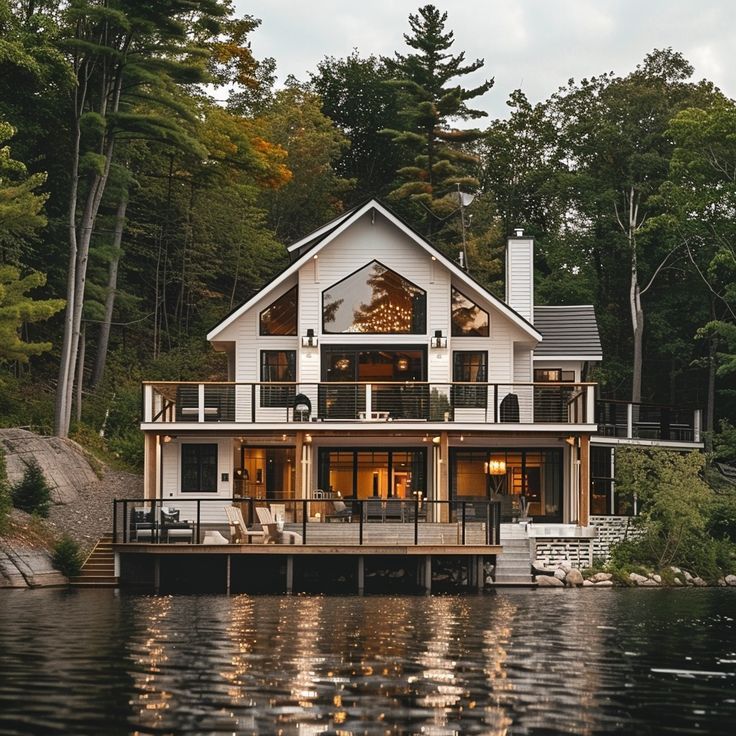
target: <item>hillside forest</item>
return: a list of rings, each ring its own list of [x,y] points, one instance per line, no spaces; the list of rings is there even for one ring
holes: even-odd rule
[[[703,408],[709,445],[721,460],[736,461],[736,313],[736,104],[709,81],[694,79],[692,65],[674,48],[652,49],[634,69],[591,69],[587,78],[562,80],[543,102],[531,102],[521,89],[499,90],[483,60],[466,58],[447,13],[429,4],[408,15],[403,46],[384,58],[355,51],[346,58],[326,57],[302,78],[279,78],[278,58],[254,58],[250,44],[262,22],[250,16],[239,17],[227,0],[0,0],[0,423],[79,439],[140,466],[143,443],[137,428],[141,380],[223,380],[226,366],[205,342],[206,331],[288,264],[286,245],[350,207],[376,196],[454,260],[462,256],[471,275],[501,297],[505,239],[518,226],[535,237],[537,304],[595,304],[606,358],[595,374],[603,397]],[[507,98],[507,115],[490,120],[477,104],[491,94]],[[466,80],[480,72],[486,81],[473,87]]]

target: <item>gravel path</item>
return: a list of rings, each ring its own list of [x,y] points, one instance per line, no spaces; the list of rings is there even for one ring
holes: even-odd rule
[[[143,477],[129,473],[107,469],[101,480],[77,488],[78,497],[69,504],[54,504],[51,508],[47,525],[59,534],[66,533],[78,541],[85,551],[89,551],[101,536],[112,531],[112,518],[113,498],[143,498]]]

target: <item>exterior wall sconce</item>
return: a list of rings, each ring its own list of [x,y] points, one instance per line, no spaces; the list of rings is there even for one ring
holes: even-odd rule
[[[447,347],[447,337],[443,337],[442,330],[435,330],[434,335],[431,339],[430,344],[431,348],[442,349]]]
[[[301,338],[302,347],[309,348],[316,348],[318,345],[318,339],[315,335],[314,329],[309,328],[306,335]]]

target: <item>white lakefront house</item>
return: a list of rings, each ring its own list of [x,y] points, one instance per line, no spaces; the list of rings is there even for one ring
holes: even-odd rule
[[[213,349],[227,354],[228,382],[216,383],[145,382],[141,430],[145,433],[145,497],[179,510],[182,519],[197,520],[196,541],[203,541],[198,528],[226,524],[224,506],[240,498],[279,508],[296,531],[310,527],[306,545],[356,526],[326,521],[356,521],[376,523],[391,521],[440,526],[490,523],[490,500],[504,525],[519,521],[540,558],[566,557],[590,563],[635,511],[635,500],[618,496],[614,480],[615,448],[621,444],[659,444],[681,449],[700,448],[699,412],[599,400],[589,373],[603,359],[593,306],[535,306],[533,282],[534,241],[519,231],[507,241],[505,301],[495,297],[375,199],[342,215],[290,246],[291,265],[206,335]]]

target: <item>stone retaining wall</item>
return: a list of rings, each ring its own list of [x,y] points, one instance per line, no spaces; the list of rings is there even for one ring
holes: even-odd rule
[[[543,562],[546,567],[555,567],[559,562],[568,561],[575,568],[586,568],[592,565],[593,557],[592,544],[596,541],[592,538],[556,538],[538,537],[534,542],[533,559]]]
[[[633,539],[641,533],[632,525],[636,517],[624,516],[590,516],[590,525],[597,529],[597,537],[592,540],[592,553],[594,558],[607,562],[610,558],[610,551],[612,546],[626,539]]]

